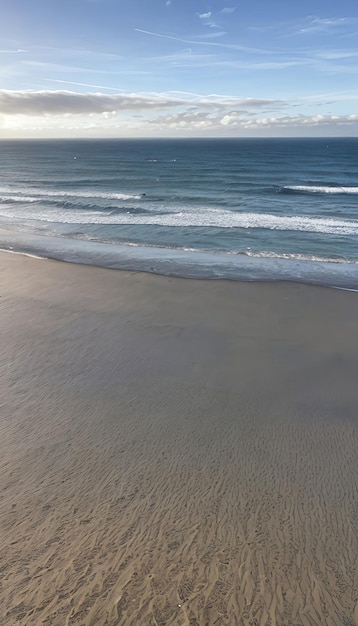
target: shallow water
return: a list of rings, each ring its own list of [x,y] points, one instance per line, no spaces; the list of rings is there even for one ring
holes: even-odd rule
[[[171,274],[174,263],[178,275],[189,275],[273,280],[279,278],[321,283],[355,287],[358,282],[358,139],[332,139],[196,140],[98,140],[2,142],[0,154],[0,226],[3,230],[0,240],[0,247],[37,252],[45,256],[65,259],[69,246],[74,252],[71,260],[120,267],[125,257],[125,266]],[[337,273],[346,278],[337,282]]]

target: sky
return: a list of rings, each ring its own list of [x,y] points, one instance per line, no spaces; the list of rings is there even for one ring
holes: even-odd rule
[[[103,137],[223,137],[358,136],[358,0],[80,0],[0,0],[0,138]]]

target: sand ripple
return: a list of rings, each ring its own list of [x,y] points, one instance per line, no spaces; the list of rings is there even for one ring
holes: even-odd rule
[[[11,283],[3,274],[0,312],[4,333],[1,353],[2,389],[0,432],[1,607],[0,621],[7,626],[189,625],[300,626],[358,624],[358,499],[356,389],[355,374],[358,363],[358,339],[352,332],[358,310],[357,295],[300,286],[211,284],[123,274],[51,263],[46,273],[36,260],[10,259],[6,266],[13,271]],[[30,267],[39,272],[29,287],[23,278]]]

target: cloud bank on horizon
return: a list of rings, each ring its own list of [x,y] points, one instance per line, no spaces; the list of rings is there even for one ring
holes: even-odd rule
[[[130,3],[122,0],[45,0],[12,0],[3,8],[0,28],[0,138],[43,137],[264,136],[358,136],[358,6],[351,0],[316,2],[314,16],[308,0],[283,6],[280,1],[251,3],[247,6],[228,0],[134,0]]]

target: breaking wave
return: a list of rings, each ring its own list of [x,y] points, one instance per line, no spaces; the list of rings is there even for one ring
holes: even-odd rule
[[[341,235],[358,235],[358,221],[346,219],[302,216],[296,215],[292,216],[278,215],[263,213],[235,212],[209,208],[191,207],[164,213],[151,211],[143,213],[141,209],[136,213],[129,209],[125,212],[112,211],[74,210],[38,210],[9,212],[5,210],[1,211],[1,216],[17,220],[24,220],[39,221],[51,223],[76,224],[119,225],[153,225],[175,227],[202,227],[225,228],[258,229],[264,229],[286,231],[295,231]]]
[[[312,193],[329,194],[358,194],[358,186],[335,186],[313,185],[294,185],[290,186],[284,186],[281,191],[285,192]]]

